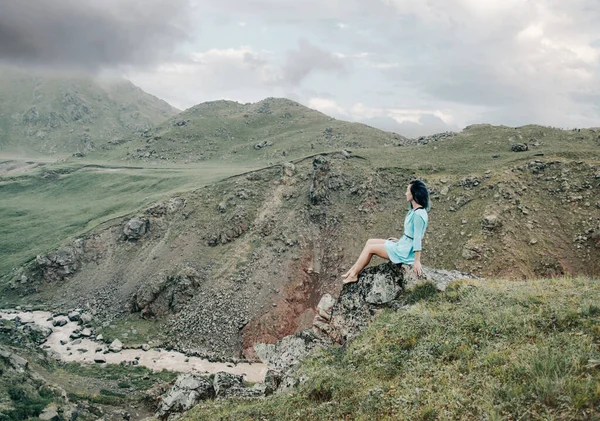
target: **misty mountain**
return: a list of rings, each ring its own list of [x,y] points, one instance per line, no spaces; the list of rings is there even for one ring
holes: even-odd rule
[[[79,152],[84,154],[111,142],[116,143],[133,132],[142,132],[151,128],[160,122],[176,114],[177,110],[164,101],[152,96],[126,80],[104,80],[87,77],[44,76],[0,67],[0,152],[27,154],[37,153],[66,155]]]

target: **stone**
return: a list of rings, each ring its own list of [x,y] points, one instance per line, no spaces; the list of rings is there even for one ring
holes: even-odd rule
[[[225,213],[227,210],[227,204],[225,201],[221,201],[217,206],[217,211],[220,213]]]
[[[109,349],[112,352],[119,352],[122,350],[123,346],[122,342],[118,339],[116,339],[110,344]]]
[[[77,311],[73,311],[68,314],[69,321],[79,321],[81,317],[81,314]]]
[[[96,338],[97,341],[103,341],[104,339],[103,335],[101,334],[99,334]]]
[[[13,353],[11,353],[9,359],[10,363],[14,366],[20,368],[27,368],[28,364],[27,360]]]
[[[106,363],[107,360],[106,359],[105,355],[101,353],[96,353],[94,356],[94,362],[99,363]]]
[[[336,301],[330,294],[324,294],[321,298],[317,307],[317,313],[328,321],[331,317],[331,313]]]
[[[495,214],[488,214],[483,217],[481,224],[482,224],[482,228],[486,230],[491,231],[498,229],[502,224],[499,217]]]
[[[167,393],[162,396],[155,415],[160,419],[165,420],[178,413],[186,411],[190,409],[201,401],[215,397],[213,383],[204,377],[195,374],[187,373],[178,376],[173,387]]]
[[[57,408],[55,405],[50,405],[43,410],[38,417],[40,420],[49,421],[56,421],[60,420],[60,419]]]
[[[449,192],[449,188],[448,186],[444,186],[440,191],[440,193],[442,196],[446,196]]]
[[[88,313],[83,313],[82,315],[81,313],[80,320],[82,324],[85,324],[90,323],[92,320],[92,316]]]
[[[511,146],[511,151],[514,152],[523,152],[528,150],[528,145],[524,143],[516,143],[512,145]]]
[[[147,351],[150,350],[150,346],[147,344],[143,344],[141,347],[143,351]]]
[[[127,240],[136,240],[140,238],[148,231],[149,227],[149,220],[145,219],[133,218],[127,222],[123,228],[123,232]]]
[[[86,337],[90,337],[92,335],[92,331],[88,328],[86,328],[81,331],[81,336]]]
[[[288,163],[284,163],[282,167],[282,172],[283,176],[290,177],[294,176],[296,169],[295,164],[294,164],[290,162],[286,162]]]
[[[227,397],[233,395],[230,393],[230,389],[243,388],[243,378],[241,375],[237,375],[225,372],[219,372],[214,375],[213,382],[213,386],[215,394],[215,397]]]
[[[52,321],[52,325],[55,327],[61,327],[67,324],[69,321],[66,317],[62,316],[61,317],[57,317]]]
[[[376,273],[373,277],[371,288],[365,299],[366,302],[372,304],[379,305],[388,303],[396,298],[401,289],[401,287],[395,279],[384,274]]]

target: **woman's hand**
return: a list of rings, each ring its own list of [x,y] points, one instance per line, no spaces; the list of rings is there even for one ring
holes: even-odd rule
[[[416,276],[419,277],[422,275],[422,267],[420,261],[415,261],[414,265],[413,266],[413,270]]]

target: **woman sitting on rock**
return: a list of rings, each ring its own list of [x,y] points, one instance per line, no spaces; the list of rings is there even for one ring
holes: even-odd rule
[[[344,284],[356,282],[362,269],[368,265],[373,255],[390,260],[394,263],[413,264],[413,269],[417,277],[421,275],[422,269],[420,260],[422,241],[428,223],[429,193],[425,184],[419,180],[414,180],[408,186],[406,192],[406,199],[410,204],[410,208],[404,222],[404,235],[399,239],[391,238],[387,240],[381,239],[369,239],[356,262],[342,277],[345,278]]]

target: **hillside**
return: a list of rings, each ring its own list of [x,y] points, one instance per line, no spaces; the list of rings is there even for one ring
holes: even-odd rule
[[[133,136],[126,142],[113,149],[98,152],[93,156],[104,160],[138,162],[162,162],[195,163],[209,161],[242,162],[265,165],[330,151],[344,149],[353,150],[379,147],[407,142],[406,138],[394,133],[385,132],[362,124],[336,120],[293,101],[281,98],[268,98],[256,103],[241,104],[231,101],[216,101],[199,104],[184,111],[140,136]]]
[[[566,419],[595,420],[600,412],[600,351],[597,344],[600,339],[600,282],[582,277],[561,279],[540,279],[518,282],[503,279],[458,281],[441,294],[430,288],[421,288],[400,298],[405,305],[395,309],[384,309],[363,333],[345,346],[338,345],[314,352],[297,369],[298,385],[287,392],[259,399],[204,400],[182,417],[186,421],[217,420],[439,420],[456,419],[465,420]]]
[[[431,188],[433,205],[422,260],[427,266],[511,279],[529,279],[574,274],[596,277],[600,274],[600,161],[596,130],[566,131],[536,126],[518,128],[473,126],[454,136],[425,138],[420,145],[401,147],[393,146],[317,156],[236,176],[138,208],[137,212],[118,217],[69,242],[56,252],[45,253],[22,270],[11,272],[4,280],[3,304],[67,308],[91,308],[102,318],[112,321],[112,332],[142,331],[152,336],[161,332],[169,337],[164,345],[218,358],[253,357],[252,344],[273,341],[304,327],[312,320],[317,299],[326,292],[336,296],[341,286],[339,276],[351,264],[367,238],[399,237],[406,208],[403,195],[407,182],[418,176]],[[87,172],[73,171],[61,174],[54,182],[75,184]],[[529,146],[527,151],[513,153],[511,146],[523,139]],[[129,222],[139,231],[133,238],[123,232]],[[114,183],[130,173],[115,171]],[[48,180],[49,192],[54,184]]]
[[[128,81],[104,81],[83,77],[75,77],[41,76],[19,72],[5,68],[0,68],[0,153],[7,155],[70,155],[77,152],[85,154],[111,142],[116,143],[133,132],[141,132],[176,114],[178,111],[165,102],[143,91]]]

